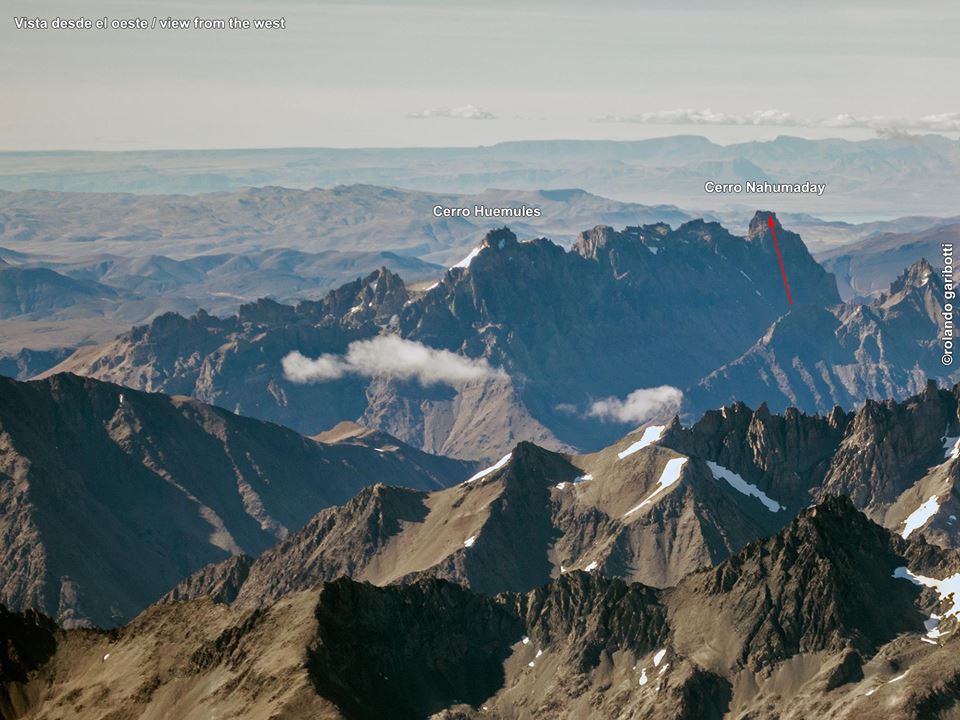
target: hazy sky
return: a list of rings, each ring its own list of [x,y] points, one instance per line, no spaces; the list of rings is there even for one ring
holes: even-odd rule
[[[952,0],[900,2],[852,0],[773,2],[768,0],[583,2],[551,1],[413,2],[146,2],[139,0],[7,0],[0,35],[0,76],[4,77],[0,138],[2,149],[88,149],[341,146],[473,145],[528,138],[640,138],[679,132],[704,134],[720,142],[779,135],[871,137],[881,129],[960,131],[960,4]],[[285,17],[286,31],[149,30],[16,30],[14,19],[18,14],[33,17]]]

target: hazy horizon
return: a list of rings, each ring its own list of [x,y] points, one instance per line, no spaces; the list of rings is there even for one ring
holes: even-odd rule
[[[950,32],[960,18],[960,6],[931,0],[910,4],[852,2],[840,6],[820,0],[797,7],[742,0],[722,7],[699,1],[679,7],[661,0],[640,7],[610,0],[586,8],[571,2],[452,6],[434,1],[315,3],[296,0],[269,6],[250,0],[207,4],[95,1],[80,8],[63,0],[39,3],[14,0],[0,30],[0,66],[7,80],[8,112],[0,120],[2,150],[80,150],[473,147],[523,139],[639,140],[678,134],[698,134],[722,144],[787,135],[815,138],[867,139],[885,131],[960,133],[960,106],[928,88],[952,86],[960,52]],[[56,17],[285,17],[286,31],[196,30],[177,31],[17,30],[15,16]]]

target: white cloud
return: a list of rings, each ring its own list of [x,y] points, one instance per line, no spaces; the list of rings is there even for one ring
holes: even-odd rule
[[[912,119],[881,116],[857,116],[845,113],[823,118],[803,118],[778,109],[758,110],[748,113],[731,113],[717,112],[710,109],[700,110],[686,108],[670,110],[646,112],[630,115],[608,115],[597,119],[598,122],[607,122],[661,125],[775,126],[783,127],[862,128],[888,131],[899,130],[960,131],[960,112],[939,113]]]
[[[485,359],[471,359],[446,350],[437,349],[393,335],[387,335],[351,343],[344,355],[326,354],[311,360],[295,350],[284,357],[282,363],[285,377],[292,382],[301,384],[331,381],[350,375],[385,377],[403,380],[414,380],[425,386],[437,384],[457,385],[466,382],[502,376],[503,372],[490,366]]]
[[[598,418],[603,421],[612,421],[624,423],[641,423],[657,417],[662,417],[668,413],[672,414],[678,411],[684,394],[677,388],[665,385],[653,388],[643,388],[633,391],[624,399],[610,397],[593,402],[587,413],[588,416]]]
[[[429,119],[440,118],[462,120],[492,120],[496,119],[496,115],[480,107],[470,104],[453,108],[435,108],[416,113],[408,113],[405,117],[413,119]]]
[[[628,116],[610,115],[600,118],[599,122],[615,122],[649,124],[735,125],[744,125],[759,126],[763,125],[786,126],[796,126],[802,122],[790,113],[776,109],[766,110],[758,110],[748,114],[733,114],[714,111],[710,109],[698,110],[688,108],[662,111],[646,112]]]

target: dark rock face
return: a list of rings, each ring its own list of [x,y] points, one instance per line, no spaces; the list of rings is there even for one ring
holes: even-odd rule
[[[930,466],[944,461],[944,437],[958,422],[957,387],[951,391],[939,390],[931,382],[922,393],[901,403],[868,401],[854,417],[824,481],[823,493],[848,494],[857,506],[874,515],[885,509]]]
[[[765,404],[754,411],[739,402],[719,410],[709,411],[688,429],[674,421],[664,432],[662,444],[679,452],[709,459],[733,471],[795,511],[809,503],[811,490],[822,484],[852,417],[836,407],[828,416],[810,416],[790,407],[781,415],[774,415]]]
[[[427,581],[386,591],[344,580],[325,585],[316,609],[317,639],[306,661],[319,693],[333,700],[348,718],[422,718],[460,701],[476,706],[504,683],[503,663],[509,654],[511,644],[519,640],[524,628],[519,618],[495,600],[470,593],[455,585],[441,581]]]

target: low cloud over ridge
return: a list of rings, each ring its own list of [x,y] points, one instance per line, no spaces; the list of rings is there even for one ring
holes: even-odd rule
[[[660,387],[636,389],[625,398],[610,397],[593,402],[587,412],[588,416],[597,418],[604,422],[641,423],[666,414],[673,414],[679,410],[683,396],[682,391],[674,387],[665,385]]]
[[[282,359],[283,374],[289,381],[300,384],[332,381],[351,375],[367,377],[385,377],[401,380],[414,380],[425,386],[437,384],[456,385],[467,382],[503,376],[503,371],[491,367],[485,359],[471,359],[446,350],[437,349],[394,335],[384,335],[368,340],[352,342],[344,355],[325,354],[313,360],[296,351],[290,353]]]

